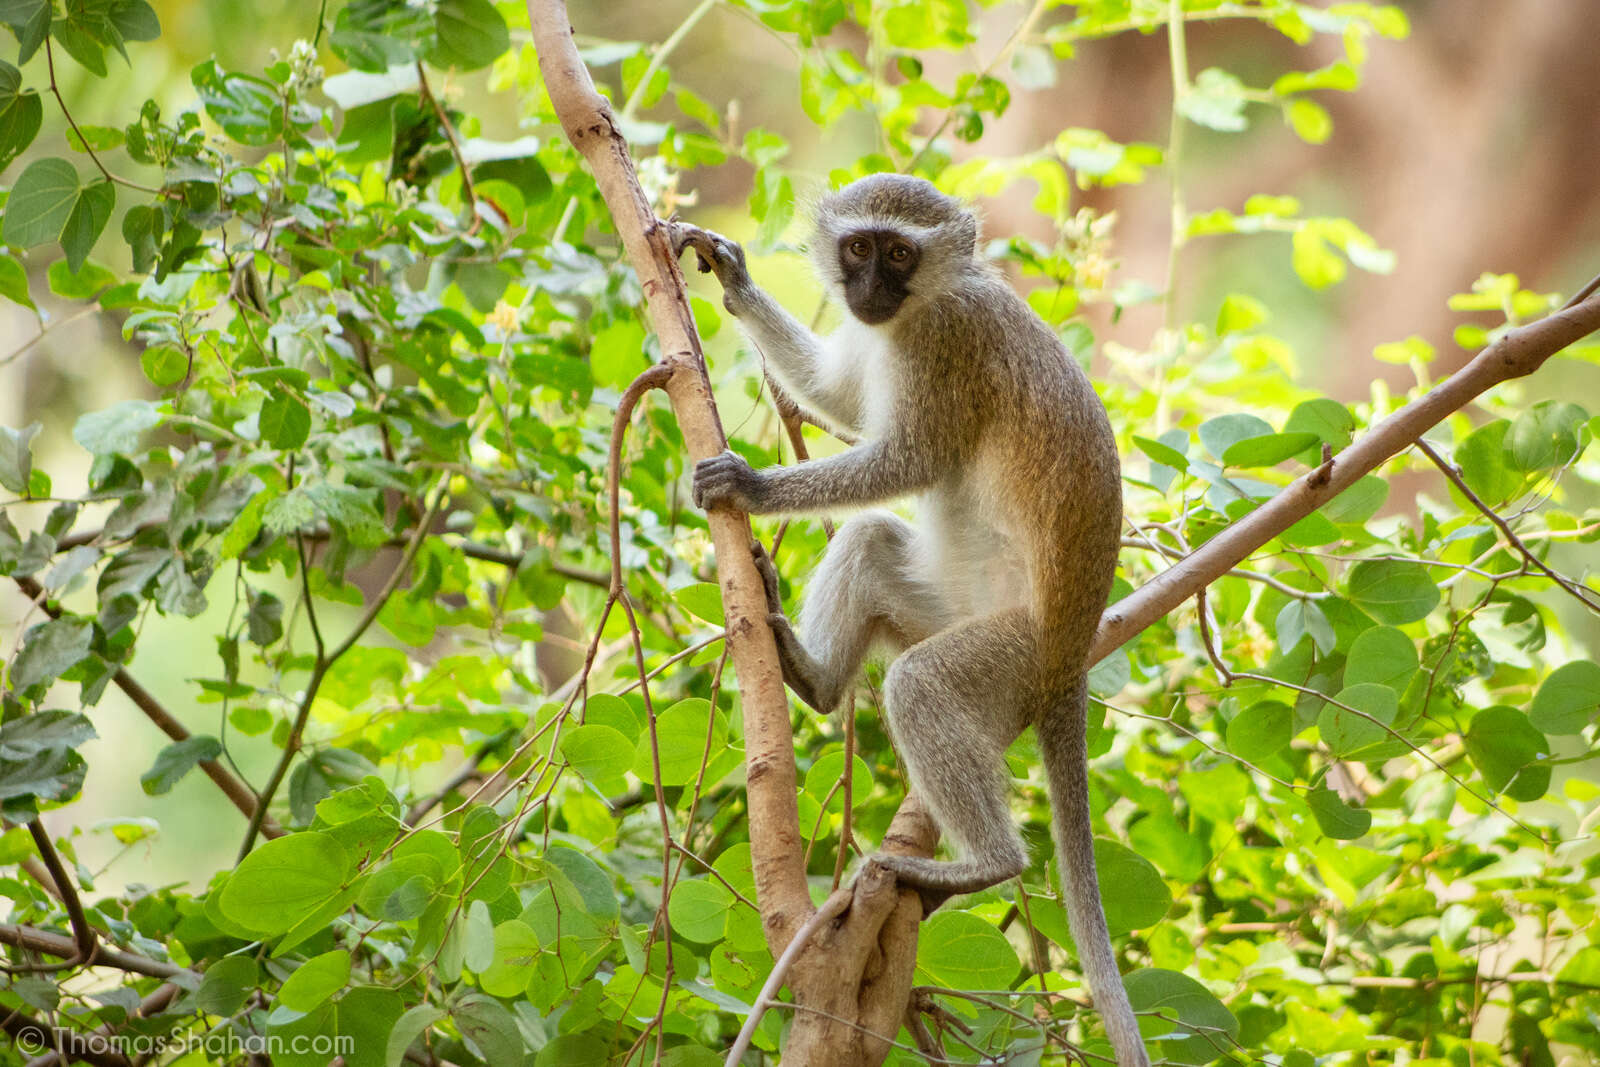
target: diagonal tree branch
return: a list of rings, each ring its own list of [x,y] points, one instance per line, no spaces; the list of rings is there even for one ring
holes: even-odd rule
[[[1536,372],[1550,356],[1600,328],[1600,295],[1592,283],[1561,309],[1544,318],[1506,333],[1476,356],[1465,367],[1378,424],[1343,451],[1289,485],[1284,490],[1105,612],[1089,656],[1092,665],[1237,565],[1276,536],[1329,501],[1380,464],[1419,440],[1424,432],[1495,385]]]

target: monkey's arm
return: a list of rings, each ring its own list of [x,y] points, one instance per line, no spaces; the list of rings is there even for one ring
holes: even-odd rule
[[[752,514],[796,514],[883,503],[928,488],[953,466],[936,448],[913,448],[902,434],[892,434],[887,438],[862,444],[836,455],[795,465],[754,469],[741,457],[729,450],[695,464],[693,491],[694,503],[705,510],[725,504]]]
[[[736,316],[785,389],[801,405],[813,411],[838,428],[858,433],[862,431],[861,386],[851,368],[829,359],[822,341],[753,281],[748,272],[742,248],[732,240],[700,228],[678,223],[672,229],[674,250],[679,253],[692,246],[697,253],[701,270],[714,272],[724,289],[723,306]]]

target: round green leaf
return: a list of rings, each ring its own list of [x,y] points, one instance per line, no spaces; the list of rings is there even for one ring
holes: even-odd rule
[[[338,949],[314,957],[295,970],[283,984],[278,993],[279,1002],[295,1011],[308,1012],[316,1008],[348,983],[351,971],[351,958],[348,950]]]
[[[492,950],[489,965],[480,971],[479,982],[484,991],[494,996],[511,997],[520,995],[527,986],[532,974],[532,967],[540,950],[539,938],[532,928],[520,920],[512,919],[493,927]]]
[[[219,906],[226,919],[266,937],[282,933],[316,911],[341,890],[353,866],[345,848],[332,836],[317,832],[303,832],[268,841],[246,857],[229,878],[220,895]]]
[[[195,994],[196,1005],[207,1013],[223,1016],[231,1016],[241,1007],[256,987],[259,980],[259,969],[255,959],[249,956],[229,956],[215,961],[206,967],[200,985]]]
[[[1505,439],[1511,424],[1507,420],[1499,419],[1484,425],[1467,436],[1457,448],[1454,457],[1461,470],[1463,478],[1473,493],[1491,505],[1498,504],[1510,498],[1519,492],[1525,480],[1523,475],[1509,467]]]
[[[967,911],[938,912],[925,923],[918,944],[917,967],[929,977],[929,983],[963,989],[1005,989],[1021,967],[1018,957],[1008,940],[990,923]]]
[[[1228,749],[1244,760],[1257,761],[1279,753],[1287,747],[1294,735],[1294,718],[1292,708],[1278,701],[1263,701],[1241,711],[1227,726],[1226,741]]]
[[[1319,513],[1334,523],[1364,523],[1376,514],[1386,500],[1389,490],[1389,482],[1375,475],[1366,475],[1323,506]]]
[[[185,353],[174,347],[162,345],[148,347],[141,353],[140,360],[141,368],[148,379],[155,385],[163,388],[178,384],[188,375],[189,360]]]
[[[667,786],[687,785],[694,781],[701,768],[706,751],[708,722],[712,713],[709,701],[699,698],[691,698],[679,702],[657,716],[657,735],[660,757],[660,784]],[[647,731],[637,743],[633,768],[634,773],[646,782],[656,781],[650,739]],[[719,722],[715,726],[711,740],[711,752],[715,753],[725,734],[725,726]]]
[[[1156,968],[1147,968],[1124,975],[1124,983],[1131,1005],[1136,1012],[1156,1014],[1139,1016],[1140,1030],[1147,1035],[1167,1034],[1177,1031],[1188,1036],[1161,1041],[1161,1059],[1170,1064],[1200,1065],[1211,1062],[1232,1049],[1240,1028],[1238,1020],[1204,985],[1182,973]]]
[[[5,206],[4,219],[0,226],[0,240],[9,245],[28,248],[58,239],[78,199],[81,186],[76,168],[64,159],[48,157],[33,161],[17,179]]]
[[[470,70],[487,66],[510,47],[509,30],[503,18],[488,0],[441,0],[436,11],[437,44],[428,54],[429,61],[439,66]]]
[[[1547,739],[1518,708],[1498,704],[1479,712],[1471,719],[1465,739],[1467,755],[1491,789],[1519,800],[1532,800],[1541,797],[1550,782],[1550,766],[1537,764],[1549,751]]]
[[[261,409],[258,423],[262,441],[281,450],[294,450],[305,444],[311,428],[311,417],[308,407],[292,394],[286,391],[275,391],[264,403]]]
[[[1390,627],[1374,627],[1362,632],[1355,640],[1348,651],[1343,684],[1347,686],[1365,683],[1374,683],[1388,686],[1402,693],[1419,667],[1419,660],[1414,641],[1400,630]]]
[[[718,882],[710,879],[693,879],[678,882],[672,890],[667,911],[675,933],[693,941],[708,944],[721,940],[728,912],[734,903],[733,895]]]
[[[1392,625],[1400,625],[1425,618],[1440,601],[1439,590],[1423,564],[1397,560],[1363,560],[1352,567],[1348,580],[1349,598],[1378,621]]]
[[[632,768],[635,757],[635,745],[616,729],[608,725],[590,724],[570,729],[563,734],[560,743],[561,754],[574,769],[587,780],[597,785],[613,783]]]
[[[672,593],[672,599],[691,614],[716,626],[725,626],[725,620],[720,589],[715,583],[697,583],[677,590]]]
[[[1094,842],[1095,865],[1102,890],[1103,906],[1109,931],[1114,935],[1151,926],[1161,921],[1171,907],[1172,901],[1171,893],[1156,867],[1152,863],[1121,843],[1105,838],[1096,838]]]
[[[1274,431],[1269,423],[1255,415],[1236,413],[1216,417],[1208,420],[1199,427],[1198,434],[1202,443],[1213,456],[1221,459],[1232,445],[1250,438],[1271,435]]]
[[[340,1035],[348,1039],[349,1049],[344,1058],[346,1067],[384,1067],[386,1044],[404,1010],[404,1001],[393,989],[370,986],[361,986],[348,991],[337,1002],[337,1028]]]
[[[1324,785],[1310,792],[1307,801],[1321,829],[1329,836],[1337,839],[1348,840],[1360,837],[1370,829],[1372,821],[1371,812],[1348,806],[1336,792]]]
[[[1318,728],[1323,740],[1334,754],[1342,757],[1388,739],[1392,736],[1383,726],[1393,723],[1398,713],[1398,695],[1390,686],[1369,683],[1362,683],[1342,689],[1334,699],[1356,711],[1351,711],[1332,703],[1324,703],[1318,717]]]
[[[643,729],[639,716],[628,702],[622,698],[611,694],[592,694],[584,706],[583,718],[586,725],[602,725],[611,727],[624,735],[628,740],[630,751],[641,735]]]
[[[1559,667],[1540,684],[1531,704],[1529,718],[1534,727],[1546,734],[1579,734],[1600,712],[1600,665],[1590,660],[1577,660]]]

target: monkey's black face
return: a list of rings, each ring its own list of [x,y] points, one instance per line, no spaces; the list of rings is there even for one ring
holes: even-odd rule
[[[861,230],[846,234],[839,240],[838,251],[846,301],[851,311],[859,320],[870,325],[882,324],[893,318],[910,292],[908,284],[920,261],[920,247],[904,235],[892,230]]]

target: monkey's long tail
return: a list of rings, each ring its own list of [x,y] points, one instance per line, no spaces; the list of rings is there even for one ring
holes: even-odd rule
[[[1054,833],[1070,927],[1084,975],[1115,1052],[1118,1067],[1150,1067],[1150,1062],[1119,972],[1104,915],[1094,861],[1088,785],[1086,733],[1087,681],[1081,675],[1068,696],[1041,716],[1037,728],[1052,806]]]

